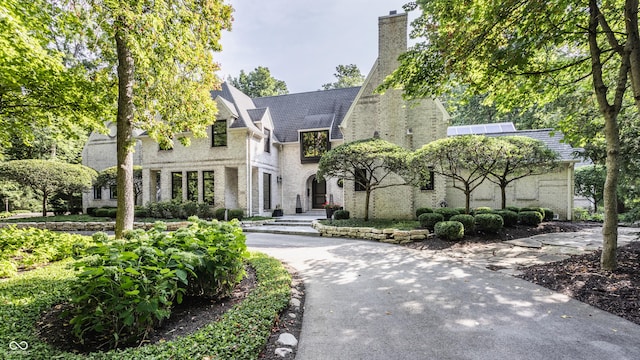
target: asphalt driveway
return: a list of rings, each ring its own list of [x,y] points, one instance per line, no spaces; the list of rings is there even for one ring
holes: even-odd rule
[[[388,244],[358,240],[258,233],[247,233],[247,244],[251,249],[261,251],[284,261],[297,269],[305,281],[306,299],[302,332],[296,360],[410,359],[640,359],[640,327],[623,319],[533,284],[508,275],[465,264],[457,260]]]

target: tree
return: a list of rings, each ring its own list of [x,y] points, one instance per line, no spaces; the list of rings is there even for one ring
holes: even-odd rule
[[[237,78],[229,78],[230,83],[247,95],[252,98],[272,96],[288,94],[287,86],[285,82],[277,79],[272,76],[269,69],[266,67],[259,66],[247,74],[242,70]]]
[[[490,93],[493,100],[506,109],[533,103],[543,104],[580,89],[590,89],[592,102],[605,120],[603,130],[606,143],[606,163],[607,175],[604,194],[605,219],[603,229],[602,270],[616,269],[617,227],[617,208],[616,189],[618,184],[620,143],[618,118],[626,97],[635,107],[636,114],[640,108],[640,36],[638,26],[638,0],[589,1],[565,0],[544,1],[526,0],[452,2],[447,0],[419,0],[409,4],[408,10],[420,7],[422,15],[414,21],[412,36],[424,39],[400,57],[400,67],[385,82],[380,89],[402,86],[407,97],[418,98],[437,95],[448,90],[457,83],[465,84],[473,91]]]
[[[365,191],[365,205],[364,220],[369,221],[369,206],[371,193],[377,189],[407,184],[403,181],[398,183],[391,178],[393,173],[402,174],[406,169],[406,161],[408,154],[406,150],[399,146],[378,138],[372,138],[346,143],[338,146],[325,153],[321,158],[318,165],[317,178],[337,178],[354,182],[355,186]]]
[[[108,187],[117,185],[117,167],[114,166],[103,170],[99,173],[95,181],[94,186],[103,187]],[[134,204],[138,203],[139,196],[141,196],[142,192],[142,166],[133,166],[133,178],[134,200]]]
[[[606,178],[606,169],[600,165],[588,165],[576,169],[575,174],[575,194],[577,195],[586,197],[594,206],[594,212],[597,212],[598,206],[603,200],[604,186]]]
[[[168,0],[115,1],[109,0],[66,0],[67,4],[80,19],[85,33],[93,37],[85,46],[91,49],[107,69],[116,69],[118,89],[117,112],[117,195],[116,238],[122,238],[124,230],[133,229],[134,209],[133,169],[134,127],[144,130],[163,147],[170,147],[173,141],[174,134],[188,132],[195,137],[204,137],[208,126],[214,122],[217,109],[209,92],[220,84],[215,72],[219,67],[213,60],[213,52],[221,50],[219,42],[222,30],[230,28],[232,7],[221,0],[183,0],[178,3]],[[185,145],[190,145],[189,137],[183,136],[177,139]]]
[[[0,134],[0,149],[21,142],[28,144],[34,140],[34,129],[53,128],[64,137],[73,136],[77,128],[89,130],[99,126],[113,104],[113,92],[108,90],[109,80],[105,75],[107,70],[87,66],[82,55],[72,50],[71,39],[68,35],[70,29],[77,25],[75,16],[70,16],[66,9],[57,2],[48,0],[10,1],[0,1],[0,100],[0,126],[3,130]]]
[[[497,162],[496,154],[500,153],[499,145],[495,138],[476,135],[466,135],[440,139],[429,143],[420,148],[411,156],[408,168],[417,174],[414,179],[420,184],[429,179],[431,171],[452,180],[452,186],[462,191],[466,196],[465,205],[466,213],[470,213],[470,198],[473,191],[484,182],[489,172],[493,170]]]
[[[59,193],[67,193],[80,192],[88,188],[90,188],[97,174],[94,170],[85,166],[47,160],[15,160],[0,164],[0,179],[12,181],[31,188],[41,199],[43,216],[47,215],[47,201],[50,196]]]
[[[336,68],[336,73],[334,73],[335,78],[336,76],[337,81],[333,83],[329,83],[322,85],[323,90],[327,90],[360,86],[364,83],[365,77],[360,71],[356,64],[351,64],[349,65],[338,65]]]
[[[499,186],[501,190],[501,208],[506,209],[506,187],[512,182],[525,177],[543,174],[551,170],[556,167],[559,156],[556,152],[550,149],[542,142],[538,140],[523,136],[504,136],[506,137],[494,138],[498,143],[492,148],[499,150],[492,155],[495,157],[495,163],[490,163],[490,168],[486,170],[487,180]],[[483,163],[479,163],[478,166],[483,166]]]

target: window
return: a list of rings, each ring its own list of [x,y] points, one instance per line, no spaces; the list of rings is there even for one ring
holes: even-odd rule
[[[271,145],[271,131],[268,129],[264,129],[265,138],[264,141],[264,151],[268,153],[270,153]]]
[[[217,120],[212,126],[212,147],[227,146],[227,120]]]
[[[366,184],[368,183],[367,174],[367,170],[365,169],[355,169],[355,183],[354,187],[355,191],[366,191]]]
[[[214,205],[214,171],[203,171],[203,199],[204,203],[210,205]]]
[[[263,175],[263,210],[267,210],[271,209],[271,174],[265,173]]]
[[[182,179],[183,177],[182,172],[172,172],[171,174],[172,181],[171,179],[172,192],[172,196],[171,194],[172,199],[177,199],[181,200],[182,198]]]
[[[189,201],[193,201],[197,202],[198,200],[198,172],[196,171],[189,171],[186,173],[187,177],[187,200]]]
[[[95,200],[99,200],[102,199],[102,187],[100,186],[94,186],[93,189],[93,196]]]
[[[429,167],[429,171],[428,178],[423,180],[425,180],[423,184],[420,188],[420,190],[425,190],[423,191],[430,190],[435,190],[435,184],[434,180],[435,180],[434,172],[432,167]]]
[[[327,129],[323,131],[302,132],[300,135],[301,151],[301,162],[304,163],[318,162],[323,154],[330,150],[329,133]]]
[[[110,199],[117,199],[117,185],[111,185],[109,186],[110,192]]]

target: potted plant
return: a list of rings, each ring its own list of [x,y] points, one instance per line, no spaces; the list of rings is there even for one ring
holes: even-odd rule
[[[283,215],[283,211],[280,204],[277,204],[275,208],[272,213],[272,217],[282,217]]]
[[[338,210],[342,209],[342,207],[340,205],[332,203],[326,202],[323,205],[324,210],[325,208],[327,219],[331,219],[335,211]]]

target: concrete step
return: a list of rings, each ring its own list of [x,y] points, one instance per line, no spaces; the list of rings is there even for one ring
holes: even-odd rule
[[[309,228],[312,224],[312,222],[310,221],[277,221],[277,220],[274,222],[266,223],[265,226],[284,226],[293,227],[291,226],[300,227],[309,226]]]
[[[266,226],[259,226],[247,227],[242,230],[245,232],[262,233],[283,234],[292,235],[315,236],[320,236],[319,232],[309,226],[283,226],[281,227],[264,225]]]

